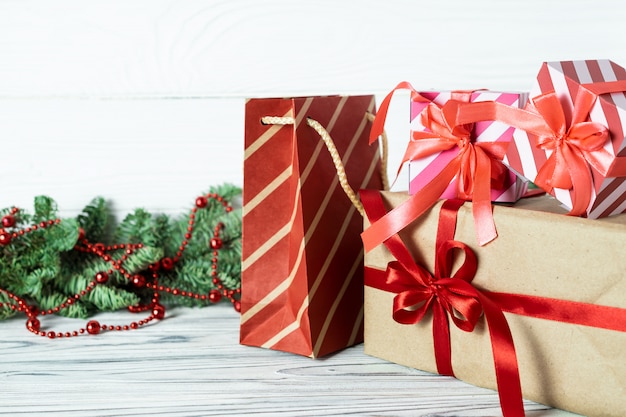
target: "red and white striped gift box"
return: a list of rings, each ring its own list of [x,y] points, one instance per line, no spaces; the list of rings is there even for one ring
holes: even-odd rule
[[[445,165],[451,161],[458,153],[458,148],[453,148],[420,159],[409,161],[409,194],[415,194],[433,179]],[[474,123],[473,136],[473,141],[477,143],[484,142],[511,142],[514,128],[499,121],[480,121]],[[511,171],[503,182],[504,186],[499,189],[491,189],[491,200],[495,202],[516,202],[527,190],[528,180],[521,178]],[[470,102],[476,102],[493,101],[519,108],[525,105],[527,97],[527,93],[511,92],[501,92],[486,90],[477,90],[470,95]],[[420,122],[420,115],[429,104],[429,101],[412,101],[410,115],[412,131],[425,131],[426,129]],[[418,92],[422,97],[437,105],[442,106],[453,96],[451,91]],[[446,199],[459,198],[458,191],[457,179],[455,177],[440,197]]]
[[[349,183],[354,190],[365,188],[382,189],[378,145],[368,146],[368,134],[371,127],[366,115],[375,111],[374,96],[368,95],[273,99],[251,99],[246,102],[243,210],[241,329],[240,340],[242,344],[290,352],[311,357],[318,357],[363,341],[363,252],[360,234],[363,229],[363,220],[340,186],[332,159],[318,133],[307,124],[307,117],[316,120],[329,132],[342,159]],[[292,117],[296,123],[289,125],[265,125],[260,120],[267,116]]]
[[[625,169],[623,159],[626,155],[626,95],[621,91],[609,93],[599,94],[589,113],[587,121],[596,122],[608,128],[609,138],[602,149],[613,161],[611,168],[607,173],[600,172],[590,165],[591,197],[585,213],[580,213],[589,218],[599,218],[626,212],[626,178],[615,172]],[[577,61],[545,62],[542,66],[530,94],[531,99],[554,92],[563,110],[567,125],[570,126],[575,108],[576,98],[581,88],[593,91],[594,87],[602,83],[626,80],[626,69],[608,60],[581,60]],[[533,181],[554,150],[540,148],[537,136],[522,129],[516,129],[513,140],[509,146],[505,161],[511,168]],[[548,189],[565,207],[572,210],[575,189],[554,188],[553,190]]]

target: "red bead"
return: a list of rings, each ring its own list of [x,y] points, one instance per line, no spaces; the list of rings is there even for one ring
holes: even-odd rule
[[[157,303],[153,307],[152,312],[152,316],[156,319],[160,320],[164,318],[165,314],[165,309],[162,305]]]
[[[101,329],[101,326],[99,322],[95,320],[92,320],[87,323],[86,329],[88,333],[92,335],[96,335],[100,333]]]
[[[237,300],[233,302],[233,306],[234,308],[237,312],[241,312],[241,304],[239,300]]]
[[[5,231],[3,230],[1,231],[0,232],[0,245],[7,245],[10,243],[11,239],[11,235]]]
[[[36,318],[31,318],[27,320],[26,325],[27,329],[31,331],[32,332],[38,332],[40,329],[40,321]]]
[[[100,284],[103,284],[107,282],[109,278],[108,274],[105,272],[101,271],[96,274],[95,277],[96,282]]]
[[[222,243],[223,244],[221,239],[215,237],[210,240],[210,245],[212,249],[219,249],[222,247]]]
[[[36,306],[32,305],[27,307],[26,308],[26,314],[30,317],[34,317],[38,315],[39,314],[39,310]]]
[[[201,196],[197,198],[195,203],[197,208],[203,208],[207,206],[208,202],[207,198],[205,196]]]
[[[15,224],[15,217],[11,215],[7,215],[2,218],[2,226],[7,228],[9,227],[13,227]]]
[[[209,292],[209,300],[214,303],[216,303],[220,301],[222,297],[222,295],[219,290],[214,289]]]
[[[140,288],[144,287],[146,285],[146,281],[144,276],[139,274],[132,276],[132,283],[135,287]]]
[[[83,228],[79,228],[79,230],[78,241],[81,242],[85,239],[86,233],[85,235],[85,230]]]
[[[152,272],[159,272],[157,271],[161,268],[161,264],[158,260],[156,263],[149,265],[148,269]]]
[[[168,257],[163,257],[160,262],[163,269],[168,271],[172,269],[174,267],[174,263],[172,259]]]
[[[130,305],[129,307],[128,305],[128,310],[133,313],[136,313],[144,311],[147,309],[145,306],[141,305]]]

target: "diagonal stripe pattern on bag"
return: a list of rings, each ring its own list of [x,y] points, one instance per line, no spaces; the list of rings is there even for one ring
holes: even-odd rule
[[[363,254],[361,241],[362,217],[342,190],[332,158],[320,137],[306,120],[315,119],[333,138],[350,186],[354,189],[369,188],[382,189],[378,145],[369,147],[367,137],[371,126],[366,114],[374,112],[375,104],[373,96],[334,96],[285,99],[250,99],[246,104],[246,117],[243,207],[242,294],[241,344],[291,352],[312,357],[318,357],[362,341],[362,318]],[[291,124],[264,124],[260,121],[265,115],[288,119]],[[278,118],[271,123],[284,123]]]

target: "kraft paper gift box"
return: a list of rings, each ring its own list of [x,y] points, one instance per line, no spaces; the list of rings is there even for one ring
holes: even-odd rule
[[[476,254],[477,268],[471,285],[503,307],[516,352],[523,398],[589,416],[626,416],[626,260],[622,253],[626,236],[626,215],[594,220],[562,215],[566,211],[550,196],[521,199],[514,207],[494,206],[494,216],[500,234],[497,239],[482,248],[475,243],[470,202],[459,208],[454,240],[464,242]],[[385,270],[395,259],[384,245],[380,245],[365,255],[365,353],[397,363],[435,373],[439,371],[434,349],[432,308],[417,324],[401,324],[393,319],[396,294],[385,286]],[[485,323],[486,310],[473,314],[479,318],[472,332],[462,331],[450,322],[451,362],[453,374],[459,379],[481,387],[497,389],[492,348],[492,322]],[[432,272],[435,260],[435,245],[442,202],[439,202],[399,234],[405,247],[417,264]],[[397,206],[409,197],[404,193],[374,192],[382,197],[385,212]],[[535,318],[525,315],[525,298],[540,297],[540,307],[534,307]],[[523,300],[506,304],[501,294],[517,296]],[[500,388],[500,398],[510,396],[510,387]],[[502,371],[505,385],[516,378]],[[363,195],[362,200],[369,218],[371,211]]]
[[[608,60],[544,62],[531,91],[527,109],[541,115],[548,122],[549,128],[541,132],[520,128],[516,130],[505,160],[510,167],[552,194],[570,210],[571,214],[592,218],[599,218],[626,212],[626,94],[626,69]]]
[[[242,275],[241,320],[240,339],[242,344],[290,352],[311,357],[322,356],[362,341],[363,322],[363,252],[360,237],[362,230],[362,216],[346,196],[340,185],[336,168],[323,140],[310,123],[315,120],[326,130],[334,142],[344,166],[348,183],[355,190],[382,187],[378,146],[369,146],[367,138],[371,125],[367,115],[375,112],[374,95],[261,99],[249,99],[246,104],[243,204]]]
[[[427,107],[434,105],[442,107],[451,99],[466,101],[474,103],[479,102],[492,101],[519,108],[526,104],[528,93],[503,92],[484,90],[479,90],[470,92],[438,91],[420,91],[419,96],[426,100],[411,100],[410,109],[411,130],[417,132],[427,132],[432,131],[429,127],[424,125],[424,117],[428,112]],[[458,148],[454,147],[417,159],[410,160],[408,164],[409,176],[409,194],[414,194],[418,192],[427,184],[448,164],[456,157],[459,152]],[[507,169],[491,177],[491,202],[516,202],[527,190],[528,180]],[[467,127],[472,139],[475,144],[493,142],[508,143],[512,140],[514,128],[504,123],[497,121],[478,121]],[[471,189],[467,189],[457,175],[441,195],[442,199],[458,198],[471,199]]]

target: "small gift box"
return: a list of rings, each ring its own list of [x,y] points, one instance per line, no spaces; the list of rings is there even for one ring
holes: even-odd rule
[[[411,94],[411,112],[413,123],[410,140],[402,160],[402,165],[407,162],[412,163],[412,197],[395,210],[393,217],[385,216],[362,235],[365,251],[372,249],[373,235],[385,233],[388,238],[409,224],[407,213],[417,218],[442,197],[451,196],[472,201],[476,238],[480,245],[486,245],[498,236],[492,214],[492,201],[515,201],[524,193],[529,182],[512,174],[503,162],[514,128],[495,118],[496,106],[502,106],[510,110],[519,110],[527,95],[521,93],[503,93],[484,91],[418,92],[407,82],[401,82],[387,95],[381,104],[370,134],[370,142],[374,141],[382,131],[392,95],[396,90],[409,90]]]
[[[626,84],[626,69],[608,60],[548,62],[543,64],[531,91],[527,109],[543,118],[545,126],[523,126],[515,131],[513,140],[504,161],[513,169],[553,195],[570,210],[570,214],[592,218],[599,218],[626,212]]]
[[[374,95],[345,96],[249,99],[246,104],[243,202],[242,282],[240,343],[247,345],[290,352],[311,357],[319,357],[362,341],[363,248],[359,235],[362,231],[362,216],[343,191],[334,159],[340,159],[346,172],[343,180],[354,189],[369,188],[382,189],[381,160],[377,146],[368,146],[367,136],[371,123],[367,115],[375,111]],[[326,141],[332,137],[336,154],[328,153]],[[323,130],[328,137],[319,136]]]
[[[471,203],[449,200],[437,204],[399,233],[388,239],[365,255],[365,353],[397,363],[435,373],[451,375],[475,385],[498,390],[505,417],[523,415],[523,398],[589,416],[623,416],[626,411],[626,259],[621,253],[626,236],[626,215],[596,220],[561,215],[566,212],[551,196],[521,199],[514,207],[496,206],[493,214],[499,228],[499,237],[488,245],[478,247],[473,236]],[[374,223],[409,198],[405,193],[363,191],[361,197],[369,222]]]
[[[454,100],[473,103],[491,101],[518,108],[526,105],[527,93],[501,92],[485,90],[468,92],[449,91],[437,92],[418,92],[420,99],[411,101],[410,119],[412,132],[430,132],[443,139],[439,148],[421,158],[413,159],[408,162],[409,178],[409,194],[415,194],[424,188],[444,167],[452,162],[462,149],[454,144],[454,138],[466,135],[474,145],[482,146],[489,153],[495,155],[501,151],[490,149],[492,143],[507,144],[512,140],[514,128],[500,121],[480,121],[463,126],[442,126],[434,114],[437,110],[428,108],[434,106],[441,109],[450,100]],[[509,203],[516,202],[527,190],[528,180],[517,175],[494,158],[491,163],[490,194],[491,201]],[[468,165],[467,169],[461,169],[441,195],[441,199],[460,198],[466,200],[472,200],[474,183],[470,175],[472,162],[469,153],[463,163]]]

